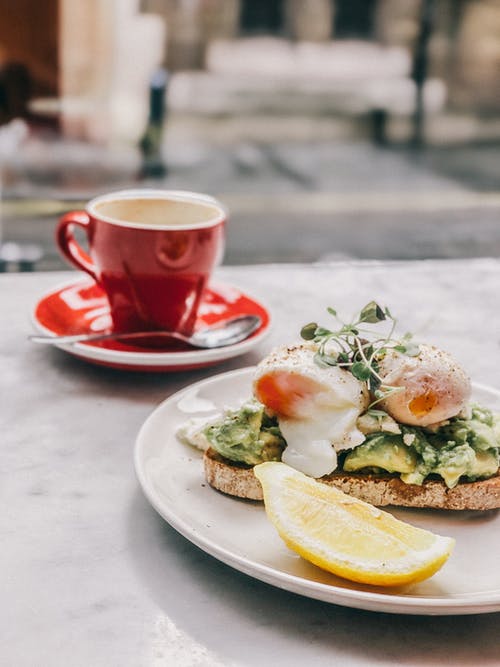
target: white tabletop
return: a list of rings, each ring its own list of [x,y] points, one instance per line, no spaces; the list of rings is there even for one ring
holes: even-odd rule
[[[198,549],[168,526],[147,503],[136,481],[132,460],[135,438],[143,422],[160,402],[177,390],[215,373],[254,364],[274,345],[291,341],[305,322],[325,318],[325,308],[330,304],[348,317],[373,298],[388,306],[404,327],[426,340],[449,349],[463,364],[477,382],[499,386],[500,348],[500,260],[394,263],[221,267],[217,279],[238,286],[267,303],[275,319],[272,334],[256,350],[211,369],[171,374],[133,373],[93,366],[59,351],[27,343],[30,311],[44,292],[77,274],[60,273],[0,275],[0,296],[3,315],[0,336],[2,465],[0,531],[3,539],[0,555],[2,610],[0,664],[12,666],[207,666],[384,665],[500,665],[498,637],[499,614],[436,617],[392,615],[345,608],[294,595],[242,575]]]

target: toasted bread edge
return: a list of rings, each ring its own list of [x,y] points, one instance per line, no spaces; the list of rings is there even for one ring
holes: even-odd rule
[[[461,482],[450,490],[444,482],[433,480],[427,481],[420,485],[406,484],[396,476],[388,474],[381,475],[354,473],[336,472],[319,479],[318,481],[333,486],[348,494],[377,506],[392,506],[454,510],[488,510],[500,508],[500,475],[474,482]],[[208,449],[204,455],[205,476],[210,486],[228,495],[253,500],[264,500],[260,483],[254,475],[252,467],[235,464],[217,454],[214,450]]]

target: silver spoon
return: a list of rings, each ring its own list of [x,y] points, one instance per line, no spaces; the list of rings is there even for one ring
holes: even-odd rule
[[[61,336],[39,335],[30,335],[28,338],[31,342],[56,345],[105,340],[134,339],[156,337],[163,337],[182,341],[196,348],[208,349],[228,346],[244,340],[260,326],[262,321],[260,317],[255,315],[245,315],[226,320],[214,326],[201,329],[190,336],[185,335],[175,332],[157,330],[137,332],[105,333],[82,334]]]

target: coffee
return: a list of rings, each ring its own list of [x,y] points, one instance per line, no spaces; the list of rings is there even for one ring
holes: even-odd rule
[[[220,262],[224,247],[226,212],[216,200],[206,195],[175,191],[153,191],[144,189],[124,191],[101,196],[89,202],[85,211],[73,211],[62,217],[58,225],[57,238],[60,251],[73,265],[89,274],[104,291],[108,298],[114,331],[138,331],[160,329],[190,334],[195,326],[198,310],[213,270]],[[73,233],[74,226],[82,228],[87,236],[89,253],[80,246]]]
[[[213,224],[214,220],[220,217],[221,213],[220,209],[214,206],[199,202],[192,202],[156,197],[139,197],[135,198],[126,198],[102,200],[94,205],[93,214],[119,224],[131,224],[135,226],[189,227],[207,224]]]

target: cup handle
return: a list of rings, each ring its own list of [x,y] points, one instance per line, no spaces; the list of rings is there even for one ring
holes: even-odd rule
[[[98,283],[100,283],[95,266],[87,252],[78,244],[73,235],[73,227],[76,225],[82,228],[88,237],[89,226],[90,220],[88,214],[84,211],[73,211],[64,215],[59,222],[56,231],[56,242],[61,252],[68,261],[78,268],[86,272]]]

